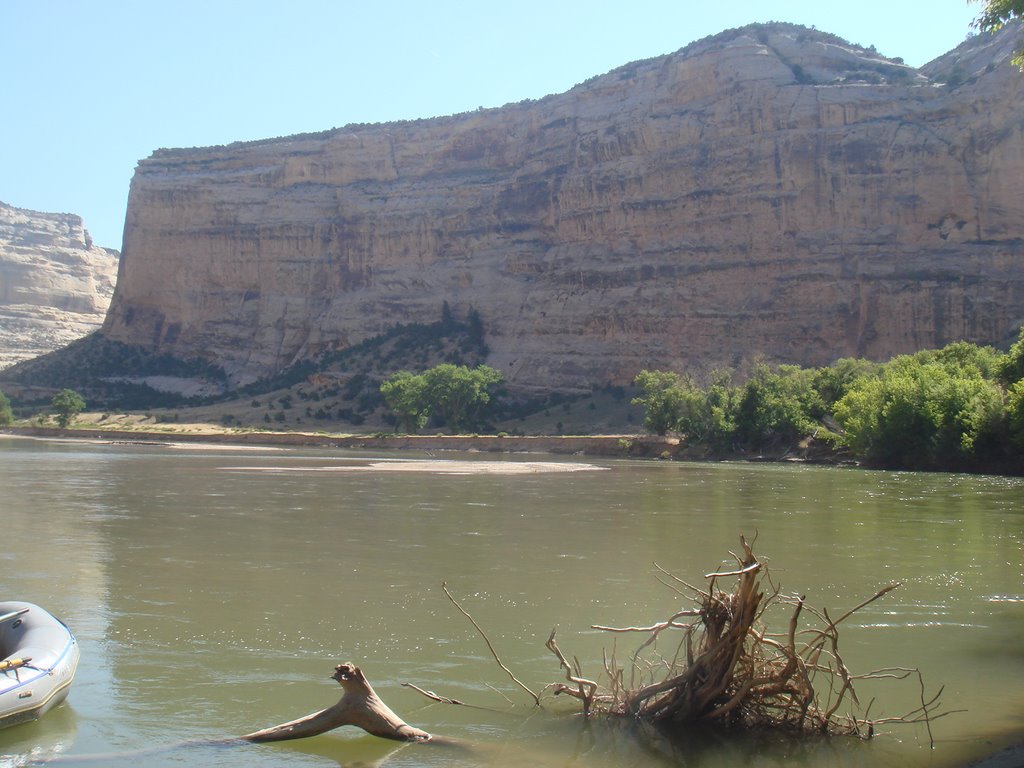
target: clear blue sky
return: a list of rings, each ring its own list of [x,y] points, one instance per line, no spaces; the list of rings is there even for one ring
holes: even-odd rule
[[[120,249],[128,187],[136,163],[157,148],[204,146],[324,130],[338,126],[451,114],[561,92],[586,79],[632,61],[670,53],[699,38],[748,23],[775,20],[814,26],[918,66],[962,43],[980,6],[961,0],[736,0],[720,3],[703,0],[622,0],[485,2],[370,0],[0,0],[0,95],[0,200],[22,208],[80,214],[97,244]]]

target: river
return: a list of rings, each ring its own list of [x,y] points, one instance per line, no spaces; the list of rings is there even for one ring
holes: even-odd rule
[[[1024,733],[1024,479],[988,476],[879,472],[780,464],[693,463],[518,455],[270,449],[96,443],[0,437],[0,517],[4,538],[0,597],[39,603],[67,621],[79,639],[83,659],[68,702],[36,723],[0,730],[0,766],[23,765],[31,757],[107,755],[104,766],[574,766],[954,766],[989,753]],[[444,594],[443,583],[479,625],[508,669],[535,691],[560,679],[557,661],[543,646],[554,627],[562,650],[580,659],[585,675],[598,676],[606,654],[626,660],[641,638],[592,630],[590,625],[639,626],[666,619],[683,605],[658,568],[694,584],[729,561],[744,533],[785,594],[806,593],[808,603],[838,615],[894,581],[902,585],[843,624],[840,637],[845,662],[855,673],[896,666],[920,668],[929,696],[943,686],[943,709],[962,710],[925,725],[887,725],[875,739],[792,740],[731,734],[699,735],[671,748],[618,727],[580,722],[572,702],[546,696],[540,710],[498,666],[481,635]],[[342,660],[358,664],[387,704],[415,726],[471,744],[472,751],[385,742],[348,727],[313,739],[263,746],[174,746],[180,742],[243,734],[329,706],[340,691],[329,675]],[[865,682],[857,688],[874,717],[901,714],[917,705],[922,692],[916,679]],[[409,683],[473,706],[437,704],[402,683]]]

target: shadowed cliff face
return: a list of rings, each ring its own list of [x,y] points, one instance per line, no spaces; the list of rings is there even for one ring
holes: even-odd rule
[[[205,149],[160,150],[139,164],[131,187],[118,285],[103,331],[110,337],[186,357],[202,355],[224,366],[238,384],[272,373],[299,359],[359,342],[399,322],[434,322],[445,300],[458,312],[474,306],[484,318],[492,364],[515,386],[568,389],[627,382],[643,367],[699,372],[764,357],[812,366],[853,355],[879,359],[960,339],[993,344],[1014,336],[1024,314],[1024,78],[1007,62],[1020,29],[973,40],[918,72],[799,26],[775,25],[725,33],[668,56],[632,64],[544,100],[440,119],[337,129],[325,133]]]
[[[117,252],[93,245],[80,217],[70,214],[35,212],[0,203],[0,368],[53,351],[99,328],[103,320],[113,292],[118,260]]]

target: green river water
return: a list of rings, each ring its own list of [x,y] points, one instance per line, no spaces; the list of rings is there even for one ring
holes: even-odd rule
[[[58,755],[67,765],[156,766],[579,766],[961,766],[1024,735],[1024,480],[1001,477],[880,472],[788,465],[616,461],[534,455],[376,453],[62,442],[0,437],[0,516],[5,544],[0,550],[0,596],[38,603],[66,620],[79,638],[83,658],[68,702],[36,723],[0,730],[0,768]],[[837,615],[893,581],[903,585],[849,620],[840,633],[845,662],[857,673],[888,666],[919,667],[930,695],[944,685],[944,708],[959,711],[932,723],[933,750],[925,726],[890,726],[872,741],[753,739],[734,733],[697,735],[671,748],[606,724],[581,722],[572,702],[546,697],[540,710],[498,667],[480,636],[443,593],[444,582],[486,632],[502,662],[535,691],[561,679],[556,661],[543,646],[553,626],[563,651],[580,659],[585,674],[599,676],[604,653],[626,658],[640,639],[592,630],[590,625],[639,626],[666,619],[682,606],[680,597],[658,581],[656,564],[693,584],[728,561],[741,533],[751,539],[785,594],[806,593],[808,603]],[[303,715],[335,702],[339,689],[328,675],[341,660],[359,664],[384,700],[410,723],[471,745],[471,751],[385,742],[348,727],[313,739],[263,746],[174,746],[177,742],[237,735]],[[916,679],[867,683],[858,690],[874,716],[897,715],[916,706],[921,693]],[[401,683],[407,682],[477,707],[435,704]]]

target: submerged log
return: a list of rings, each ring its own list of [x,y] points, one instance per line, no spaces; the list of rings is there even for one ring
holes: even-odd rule
[[[340,700],[332,706],[304,717],[241,736],[241,740],[257,743],[281,741],[315,736],[342,726],[350,725],[358,727],[375,736],[398,741],[413,742],[429,741],[433,738],[429,733],[406,723],[381,700],[359,668],[350,663],[336,665],[332,678],[340,684],[345,692]]]

